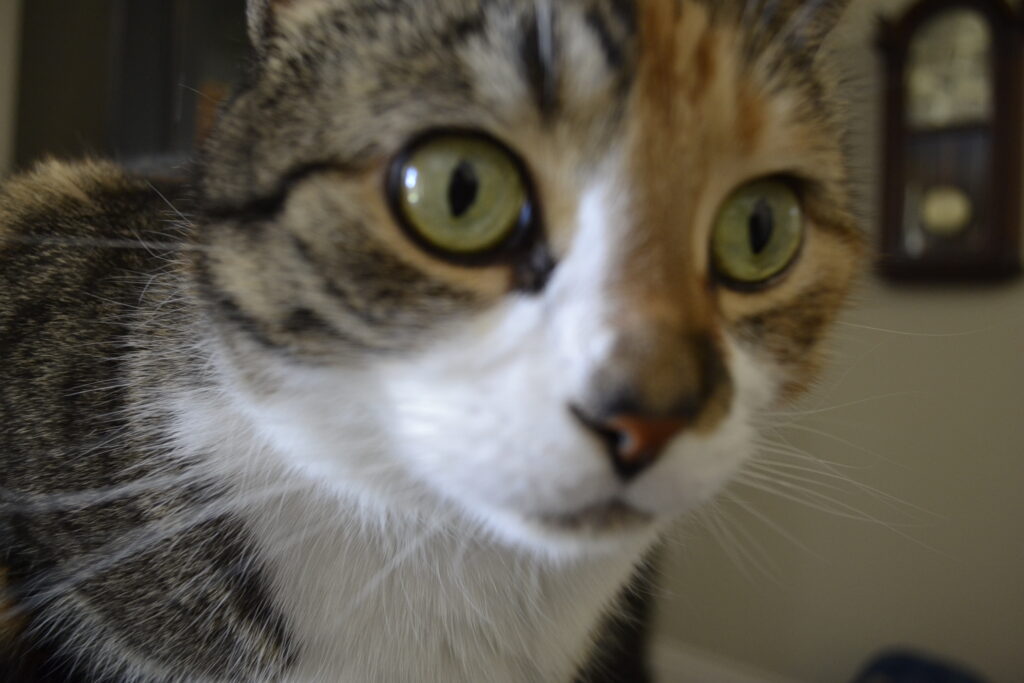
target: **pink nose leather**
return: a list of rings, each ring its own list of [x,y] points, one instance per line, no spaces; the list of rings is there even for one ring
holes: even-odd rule
[[[609,429],[619,434],[621,438],[615,449],[615,456],[620,463],[630,468],[643,468],[654,462],[672,439],[676,437],[687,425],[687,421],[679,418],[654,418],[623,415],[610,418],[604,423]]]

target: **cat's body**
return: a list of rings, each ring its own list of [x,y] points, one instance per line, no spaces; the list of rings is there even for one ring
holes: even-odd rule
[[[750,453],[755,415],[807,384],[817,365],[820,339],[841,303],[857,261],[858,239],[847,214],[842,157],[814,54],[839,4],[637,0],[372,2],[357,0],[252,2],[249,20],[260,57],[252,82],[227,106],[189,197],[127,177],[111,165],[49,165],[7,184],[0,197],[0,468],[2,562],[15,652],[83,680],[496,681],[640,680],[639,624],[615,615],[646,610],[625,591],[667,523],[715,491]],[[495,196],[486,173],[522,174],[527,211],[500,249],[443,250],[406,193],[420,190],[402,151],[436,153],[438,143],[477,155],[469,176],[460,164],[445,187],[451,213]],[[754,267],[771,258],[789,259],[756,283],[723,285],[707,251],[718,211],[737,187],[778,175],[749,218]],[[782,219],[762,214],[799,196],[806,225],[799,244],[776,246]],[[609,655],[606,625],[631,640],[622,660]],[[388,203],[395,163],[405,174]]]

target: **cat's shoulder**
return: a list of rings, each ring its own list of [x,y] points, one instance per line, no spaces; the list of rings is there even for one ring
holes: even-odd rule
[[[12,176],[0,184],[0,217],[7,220],[38,216],[69,208],[97,208],[97,203],[102,196],[132,190],[136,185],[118,165],[108,161],[90,160],[68,162],[51,159],[37,163],[31,170]]]
[[[130,174],[112,161],[88,160],[71,162],[48,160],[39,163],[29,171],[12,176],[0,183],[0,246],[19,235],[43,231],[50,233],[75,233],[120,232],[119,227],[138,225],[139,221],[170,210],[169,202],[153,182]]]
[[[184,239],[189,225],[177,196],[167,186],[129,173],[112,162],[96,161],[68,162],[46,161],[31,170],[0,183],[0,328],[23,339],[37,340],[44,326],[63,325],[61,339],[72,339],[98,320],[114,320],[128,302],[137,301],[150,276],[165,267]],[[26,358],[31,357],[30,348],[26,346]],[[105,307],[103,301],[118,302]]]

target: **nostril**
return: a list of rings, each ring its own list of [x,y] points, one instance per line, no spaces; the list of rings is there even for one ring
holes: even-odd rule
[[[582,409],[575,405],[570,405],[570,411],[577,420],[588,430],[592,432],[602,440],[608,447],[611,451],[617,451],[623,446],[623,442],[627,439],[627,436],[609,425],[606,425],[596,419],[591,417]]]
[[[607,420],[607,425],[622,436],[618,447],[619,457],[627,461],[643,461],[656,459],[668,444],[686,425],[686,421],[679,418],[658,418],[618,415]]]
[[[600,438],[606,445],[616,472],[625,480],[631,479],[654,463],[674,437],[678,435],[687,425],[687,421],[680,418],[659,418],[622,414],[613,415],[601,420],[593,418],[577,406],[573,405],[569,410],[583,426]]]

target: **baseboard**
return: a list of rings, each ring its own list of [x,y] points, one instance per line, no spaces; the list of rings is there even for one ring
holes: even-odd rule
[[[687,644],[667,639],[661,639],[655,643],[652,652],[656,683],[799,683],[798,681],[761,671],[747,665],[731,661],[726,658],[706,652]]]

